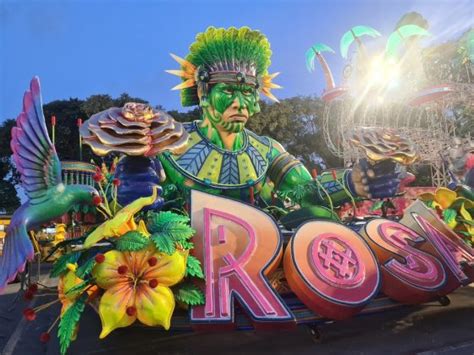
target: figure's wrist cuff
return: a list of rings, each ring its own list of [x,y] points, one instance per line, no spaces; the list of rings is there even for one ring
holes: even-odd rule
[[[302,165],[300,161],[293,156],[286,152],[284,152],[274,159],[271,163],[268,170],[267,175],[274,184],[275,188],[278,189],[280,185],[285,179],[290,172],[297,167]]]
[[[359,197],[357,193],[356,192],[355,186],[352,180],[352,170],[346,170],[344,177],[344,183],[347,189],[353,197]]]

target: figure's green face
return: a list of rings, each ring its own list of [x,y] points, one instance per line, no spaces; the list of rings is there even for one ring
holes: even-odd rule
[[[260,110],[258,103],[258,93],[254,87],[246,84],[233,84],[219,83],[212,88],[209,95],[209,104],[213,110],[207,110],[209,119],[214,126],[229,132],[237,133],[243,130],[248,119]]]

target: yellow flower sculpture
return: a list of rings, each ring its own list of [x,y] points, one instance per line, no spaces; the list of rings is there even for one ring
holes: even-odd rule
[[[104,222],[89,235],[85,241],[84,246],[85,248],[89,248],[102,239],[108,237],[119,237],[129,231],[137,230],[137,226],[134,219],[135,214],[141,211],[144,207],[154,203],[158,196],[157,191],[157,187],[154,186],[152,196],[139,198],[123,208],[111,219]]]
[[[102,331],[99,338],[103,339],[115,329],[133,324],[137,319],[144,324],[150,326],[162,325],[168,331],[175,304],[175,299],[170,287],[181,281],[185,273],[187,252],[178,251],[171,255],[165,254],[157,251],[153,245],[146,249],[134,252],[122,252],[115,250],[105,253],[105,258],[103,262],[96,265],[93,270],[93,275],[98,286],[106,290],[101,298],[99,306],[99,312],[102,324]]]
[[[67,264],[68,271],[64,274],[59,277],[58,286],[58,297],[62,304],[61,315],[67,310],[69,306],[73,304],[76,300],[82,293],[84,289],[78,289],[77,291],[71,292],[72,288],[82,283],[84,280],[80,278],[76,275],[77,264]],[[89,297],[89,300],[93,299],[97,294],[99,289],[96,285],[89,287],[86,291]]]
[[[436,189],[435,194],[429,193],[420,194],[419,198],[423,201],[430,207],[437,210],[438,213],[448,226],[455,231],[463,235],[468,242],[472,244],[474,243],[474,224],[472,216],[474,215],[474,201],[458,195],[458,192],[442,187]]]

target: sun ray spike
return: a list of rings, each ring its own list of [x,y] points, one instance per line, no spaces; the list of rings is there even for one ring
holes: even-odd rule
[[[179,90],[191,87],[195,85],[195,83],[194,79],[189,79],[177,85],[170,90]]]
[[[175,60],[183,67],[186,72],[193,72],[197,69],[196,68],[193,64],[186,60],[172,53],[170,53],[171,57]]]
[[[275,89],[279,89],[283,88],[283,87],[277,84],[270,82],[265,85],[266,88]]]
[[[274,72],[276,73],[266,75],[266,77],[270,78],[268,79],[273,79],[279,75],[280,75],[281,72]]]
[[[182,70],[166,70],[164,71],[170,74],[175,75],[177,75],[176,76],[188,79],[190,79],[192,78],[192,74],[186,72]]]
[[[269,91],[271,90],[264,89],[263,91],[262,89],[262,94],[269,98],[271,100],[275,102],[279,103],[279,100]]]

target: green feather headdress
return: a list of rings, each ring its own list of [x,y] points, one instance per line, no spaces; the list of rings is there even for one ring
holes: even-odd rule
[[[181,70],[167,70],[168,73],[176,75],[182,78],[182,83],[174,87],[173,90],[181,90],[181,101],[183,106],[191,106],[199,104],[198,86],[206,96],[209,85],[222,82],[235,83],[244,83],[255,86],[261,93],[274,101],[278,101],[270,90],[274,88],[280,88],[280,86],[272,83],[272,79],[280,73],[269,75],[268,70],[271,54],[270,45],[266,37],[258,31],[254,31],[247,27],[243,27],[239,29],[232,27],[228,29],[209,27],[206,31],[197,35],[196,40],[190,47],[190,52],[184,59],[172,54],[171,55],[181,66]]]

